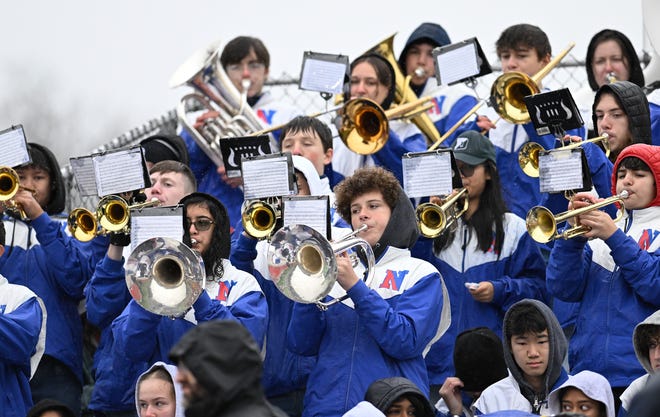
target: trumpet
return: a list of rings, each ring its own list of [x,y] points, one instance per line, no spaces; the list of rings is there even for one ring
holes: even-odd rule
[[[72,210],[67,219],[67,227],[71,235],[79,241],[86,242],[91,240],[98,235],[104,234],[108,232],[127,232],[130,218],[130,210],[156,206],[160,204],[158,198],[152,198],[150,201],[129,205],[122,197],[114,195],[110,195],[102,198],[99,202],[95,214],[84,208],[79,208]],[[99,224],[101,228],[99,231]]]
[[[281,218],[281,204],[279,198],[270,198],[266,199],[258,199],[245,202],[242,217],[241,215],[243,227],[247,234],[257,239],[262,239],[266,238],[272,234],[276,227],[278,219]]]
[[[546,151],[540,144],[533,142],[526,142],[521,148],[518,154],[518,162],[520,167],[524,173],[531,177],[539,177],[539,154]],[[598,143],[600,142],[604,149],[606,157],[610,156],[609,135],[604,132],[601,136],[585,140],[551,150],[549,152],[574,149],[581,147],[585,143]]]
[[[557,233],[557,224],[562,222],[568,219],[606,206],[610,204],[617,203],[620,205],[617,217],[614,221],[617,222],[622,219],[625,208],[624,201],[628,196],[628,192],[624,190],[618,195],[610,197],[599,202],[582,208],[571,210],[555,215],[547,208],[540,206],[535,206],[527,213],[526,220],[527,231],[534,240],[540,243],[545,243],[559,238],[568,239],[585,234],[591,229],[576,222],[575,226],[565,230],[561,233]]]
[[[446,229],[455,225],[457,220],[466,212],[469,206],[469,201],[466,188],[462,188],[458,193],[456,193],[447,199],[440,205],[432,203],[424,203],[418,206],[416,210],[417,223],[421,234],[428,238],[434,238],[440,236]]]
[[[324,311],[330,306],[340,302],[346,297],[336,298],[328,302],[321,302],[331,291],[336,281],[337,273],[337,266],[335,256],[357,246],[361,246],[365,250],[367,261],[367,283],[373,278],[375,260],[372,248],[364,239],[355,237],[359,233],[366,230],[367,226],[363,225],[342,239],[331,243],[322,235],[311,227],[304,225],[297,225],[285,226],[274,234],[268,249],[268,266],[271,278],[280,292],[288,298],[299,303],[310,304],[316,304],[318,308]],[[357,266],[357,259],[353,257],[353,266]]]
[[[20,179],[17,173],[12,167],[2,166],[0,169],[0,202],[4,202],[9,209],[18,211],[20,213],[21,219],[26,219],[27,215],[18,203],[15,202],[14,197],[20,190],[24,190],[36,195],[36,190],[21,186],[20,185]]]

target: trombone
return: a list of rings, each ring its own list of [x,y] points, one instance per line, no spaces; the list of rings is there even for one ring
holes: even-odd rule
[[[539,177],[539,154],[546,151],[541,145],[535,142],[526,142],[521,148],[518,154],[518,162],[520,167],[524,173],[531,177]],[[609,135],[604,132],[601,136],[588,139],[548,151],[546,152],[550,152],[580,148],[585,143],[596,143],[600,142],[604,149],[606,157],[610,156]]]
[[[556,225],[568,219],[606,206],[618,202],[620,206],[617,217],[614,221],[617,222],[622,219],[625,207],[624,200],[628,198],[628,192],[624,190],[619,195],[613,196],[591,205],[581,208],[571,210],[555,215],[547,208],[540,206],[535,206],[527,213],[526,220],[527,231],[534,240],[540,243],[545,243],[559,238],[568,239],[585,234],[591,229],[576,221],[576,225],[563,231],[562,233],[558,233]]]
[[[20,205],[13,198],[20,190],[24,190],[36,195],[36,190],[21,186],[20,185],[20,178],[17,173],[12,167],[2,166],[0,169],[0,202],[5,202],[7,207],[12,210],[16,210],[20,213],[21,219],[25,219],[28,217]]]
[[[95,214],[84,208],[77,208],[71,211],[67,219],[67,226],[70,233],[75,238],[83,243],[91,240],[98,235],[104,234],[108,232],[127,232],[130,218],[130,210],[156,206],[160,204],[159,200],[156,198],[146,202],[129,205],[122,197],[114,195],[110,195],[102,198],[99,202]],[[98,229],[100,224],[101,230]]]
[[[446,229],[455,225],[457,220],[467,211],[469,204],[468,194],[466,188],[462,188],[459,192],[455,194],[443,201],[442,205],[438,205],[433,203],[424,203],[418,206],[416,210],[417,223],[421,234],[428,238],[434,238],[440,236]]]
[[[491,87],[491,93],[489,98],[481,100],[458,121],[437,141],[427,150],[434,150],[480,108],[488,102],[493,105],[494,109],[500,117],[514,124],[523,124],[527,123],[531,120],[524,102],[524,97],[540,93],[539,83],[570,51],[576,44],[572,42],[562,51],[537,73],[531,77],[524,73],[516,71],[501,74],[494,82]]]

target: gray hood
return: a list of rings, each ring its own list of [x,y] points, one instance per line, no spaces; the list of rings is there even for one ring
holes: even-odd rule
[[[632,143],[640,143],[651,144],[651,126],[648,100],[642,89],[634,83],[627,81],[619,81],[601,86],[596,93],[592,107],[592,119],[594,127],[597,126],[596,106],[599,101],[600,96],[604,93],[610,93],[614,95],[615,99],[627,116],[632,137]]]
[[[549,336],[550,349],[547,369],[545,375],[544,392],[539,394],[545,399],[562,374],[562,364],[567,352],[567,341],[555,315],[547,305],[540,301],[532,299],[524,299],[512,305],[506,313],[504,318],[502,334],[505,335],[509,333],[509,320],[510,312],[517,306],[524,304],[530,304],[540,311],[546,322]],[[505,363],[512,375],[519,384],[522,393],[533,405],[534,401],[534,389],[524,380],[522,372],[516,363],[511,350],[510,341],[503,335],[503,346]]]
[[[137,381],[135,391],[135,401],[136,405],[137,415],[140,415],[140,412],[138,400],[138,393],[137,388],[144,375],[156,367],[160,367],[166,370],[169,374],[172,380],[174,386],[176,406],[175,417],[185,417],[184,406],[184,399],[182,389],[180,384],[176,382],[177,367],[173,365],[158,361],[153,364],[149,369],[140,375]]]
[[[570,387],[574,387],[580,390],[588,397],[605,405],[606,409],[606,417],[615,417],[615,410],[613,394],[609,383],[605,377],[597,373],[586,370],[580,372],[575,375],[569,377],[567,381],[550,393],[548,400],[549,411],[553,414],[557,414],[562,413],[560,399],[561,391],[565,388]]]
[[[417,226],[415,212],[411,202],[401,187],[399,187],[399,197],[397,201],[396,206],[392,208],[390,219],[380,239],[373,248],[376,262],[388,246],[391,246],[403,249],[411,249],[419,237],[419,232]]]
[[[649,360],[649,353],[646,346],[642,346],[642,342],[639,334],[639,330],[644,327],[653,326],[660,326],[660,310],[658,310],[636,326],[633,333],[633,344],[636,356],[640,363],[649,374],[654,373]]]

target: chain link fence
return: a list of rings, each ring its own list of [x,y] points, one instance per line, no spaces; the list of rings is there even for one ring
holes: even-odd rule
[[[319,93],[301,90],[297,87],[299,80],[294,76],[284,73],[277,78],[270,79],[265,85],[276,99],[300,109],[305,114],[310,114],[318,112],[334,105],[333,100],[325,101]],[[178,126],[176,113],[173,109],[144,123],[114,138],[94,149],[91,153],[96,153],[128,147],[136,144],[141,140],[147,137],[158,133],[167,134],[175,134]],[[568,88],[573,92],[577,91],[587,84],[587,77],[584,68],[584,63],[573,59],[569,56],[545,77],[543,84],[551,89]],[[95,208],[99,197],[92,197],[82,196],[79,192],[70,166],[66,165],[61,169],[67,188],[67,213],[77,207]],[[492,73],[479,78],[474,89],[478,98],[488,97],[492,84],[500,73],[500,68],[494,68]]]

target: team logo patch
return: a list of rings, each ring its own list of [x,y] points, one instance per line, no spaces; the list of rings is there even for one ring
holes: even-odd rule
[[[405,277],[409,272],[408,270],[400,271],[394,271],[388,269],[386,272],[386,276],[378,288],[387,288],[398,292],[400,288]]]
[[[648,250],[660,232],[656,230],[650,229],[645,229],[642,234],[638,241],[638,244],[641,250]]]

